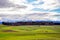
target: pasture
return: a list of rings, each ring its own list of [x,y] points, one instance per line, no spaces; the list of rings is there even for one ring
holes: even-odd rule
[[[26,25],[16,26],[12,26],[0,25],[0,40],[60,40],[60,25]]]

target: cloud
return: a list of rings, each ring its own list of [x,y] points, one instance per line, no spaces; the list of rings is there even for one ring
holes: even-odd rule
[[[3,2],[2,0],[1,5],[4,4],[4,5],[2,6],[0,6],[4,8],[0,8],[0,13],[13,14],[25,14],[29,12],[30,12],[30,11],[33,7],[33,5],[29,4],[27,4],[23,3],[27,0],[8,0],[10,1],[9,2],[8,1],[6,0],[4,1]],[[11,3],[13,4],[10,4],[8,3],[10,2]],[[7,4],[7,5],[6,6],[6,4]],[[9,8],[6,8],[7,7]],[[4,11],[4,12],[3,13],[3,11]],[[24,11],[24,12],[23,13],[23,11]]]
[[[55,8],[57,9],[51,10],[51,12],[55,12],[60,13],[60,8]]]
[[[0,0],[0,11],[7,11],[7,12],[15,9],[15,10],[19,9],[23,9],[28,8],[24,5],[15,4],[14,1],[12,3],[11,0]],[[18,3],[18,2],[17,1],[17,3]],[[20,4],[21,4],[21,3],[20,2]]]
[[[5,18],[9,19],[8,20],[12,19],[10,20],[16,20],[17,17],[19,21],[20,19],[23,20],[27,19],[28,21],[29,19],[36,20],[60,20],[60,19],[57,19],[60,17],[56,16],[53,15],[59,15],[60,14],[60,10],[59,7],[60,9],[60,4],[59,0],[11,0],[7,1],[9,0],[2,1],[0,0],[1,1],[0,4],[0,16],[2,14],[6,14],[11,15],[9,14],[13,15],[18,14],[19,15],[23,15],[18,17],[12,16],[14,17],[10,16],[7,16],[7,18],[5,15],[4,20],[7,20]],[[40,15],[37,13],[41,13],[43,14],[41,17],[41,14]],[[28,14],[32,16],[30,16],[26,15],[24,14]],[[32,13],[34,15],[31,15]],[[2,4],[3,4],[3,5],[2,6]],[[2,7],[3,7],[3,8],[2,9]],[[4,11],[4,12],[3,13],[3,11]],[[59,11],[59,12],[58,13],[58,11]],[[35,14],[36,13],[38,14]],[[45,13],[46,14],[44,14],[44,13]]]
[[[38,8],[40,8],[46,10],[52,10],[58,7],[59,7],[60,4],[59,4],[58,0],[46,0],[40,1],[42,0],[38,0],[30,4],[34,4],[35,2],[36,5],[33,7]],[[43,2],[42,5],[40,4],[38,3],[42,3],[40,2]],[[40,5],[37,5],[37,3],[39,4]]]
[[[21,21],[31,21],[29,20],[35,21],[39,20],[44,21],[57,21],[58,20],[59,22],[60,19],[57,18],[59,18],[58,15],[60,15],[58,12],[58,14],[54,12],[41,13],[40,12],[38,13],[34,13],[22,15],[17,14],[15,15],[11,15],[7,14],[4,16],[5,15],[0,16],[1,18],[2,16],[2,21],[6,21],[4,22],[10,21],[8,22],[14,21],[12,22]]]
[[[34,21],[38,20],[49,21],[55,21],[59,20],[58,17],[58,16],[55,17],[54,15],[60,15],[58,14],[53,12],[49,12],[47,13],[38,13],[32,14],[27,16],[27,18]]]
[[[14,6],[13,5],[12,3],[11,3],[7,0],[0,0],[0,8],[6,8]]]
[[[44,11],[50,11],[51,10],[57,9],[59,7],[59,3],[58,0],[9,0],[8,2],[7,0],[4,1],[2,1],[2,4],[5,4],[3,5],[4,7],[6,6],[6,3],[8,7],[10,6],[13,6],[11,8],[8,8],[6,9],[6,8],[2,9],[0,8],[0,11],[1,11],[0,13],[2,12],[3,13],[2,11],[4,11],[6,13],[10,12],[11,14],[14,14],[14,13],[19,13],[19,14],[28,14],[29,12],[33,12],[33,11],[40,11],[41,12],[43,11],[44,12]],[[32,10],[32,9],[35,9],[35,10]],[[30,2],[30,3],[27,3]],[[35,5],[32,5],[35,4]],[[23,12],[23,11],[25,11]],[[32,2],[31,1],[32,1]],[[12,4],[11,3],[12,3]],[[10,4],[10,5],[9,4]],[[5,5],[5,6],[4,5]],[[9,6],[8,5],[9,5]],[[35,8],[36,8],[36,9]]]

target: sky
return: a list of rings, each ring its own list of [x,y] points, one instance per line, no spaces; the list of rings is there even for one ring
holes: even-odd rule
[[[0,20],[4,20],[3,19],[4,16],[1,17],[1,15],[4,15],[2,14],[7,15],[5,14],[11,15],[16,15],[14,14],[22,15],[22,16],[26,14],[34,14],[35,16],[35,14],[33,13],[41,14],[41,13],[44,15],[46,16],[43,16],[37,15],[37,19],[36,17],[36,15],[35,17],[32,15],[33,17],[33,19],[30,15],[29,19],[35,20],[38,19],[41,20],[41,19],[45,20],[49,20],[60,21],[60,17],[59,19],[60,15],[60,0],[0,0]],[[45,13],[47,13],[47,15],[44,14]],[[12,16],[7,17],[10,18]],[[22,20],[23,18],[23,17],[21,18]],[[25,16],[24,17],[26,19]],[[11,19],[13,19],[12,17]],[[26,16],[27,16],[28,15],[26,15]],[[14,16],[14,17],[15,17],[16,16]],[[38,16],[39,16],[39,17],[38,18]]]

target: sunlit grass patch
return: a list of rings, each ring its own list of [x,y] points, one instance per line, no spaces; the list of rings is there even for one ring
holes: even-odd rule
[[[0,40],[60,40],[60,26],[59,25],[57,26],[54,25],[54,26],[49,25],[51,26],[48,25],[44,25],[46,26],[42,25],[26,25],[22,26],[24,25],[20,26],[12,26],[0,25]]]

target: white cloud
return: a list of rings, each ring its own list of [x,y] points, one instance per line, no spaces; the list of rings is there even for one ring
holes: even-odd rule
[[[46,20],[46,21],[49,21],[50,20],[50,21],[57,21],[57,20],[60,20],[60,19],[58,19],[58,17],[56,17],[54,15],[58,15],[57,13],[54,12],[40,13],[40,12],[39,13],[34,13],[34,14],[31,13],[31,14],[26,14],[26,15],[19,15],[17,16],[17,15],[14,16],[14,15],[10,15],[8,14],[8,16],[6,15],[6,16],[4,16],[2,18],[3,21],[11,21],[11,20],[18,21],[20,20],[21,21],[22,20],[23,21],[23,20],[32,20],[32,21],[36,21],[36,20]],[[60,14],[59,14],[60,15]],[[17,19],[17,20],[16,20]]]
[[[7,13],[14,14],[14,13],[17,14],[15,13],[22,14],[30,14],[28,13],[33,12],[36,13],[31,9],[36,8],[40,8],[46,10],[52,10],[57,8],[58,5],[59,7],[59,2],[56,0],[38,0],[31,3],[27,3],[29,4],[25,3],[28,1],[24,0],[9,0],[10,2],[16,5],[16,7],[6,8],[1,9],[0,7],[0,13]],[[22,5],[26,6],[27,8],[26,9],[22,8],[18,8],[17,5],[21,6]],[[38,4],[40,2],[44,2],[44,4],[40,5],[34,5],[36,6],[32,5],[33,3]],[[4,11],[5,12],[3,12],[3,11]],[[38,12],[38,11],[37,10],[37,12]]]
[[[41,5],[42,4],[38,5],[36,5],[33,7],[40,8],[41,8],[45,10],[51,10],[55,9],[60,6],[59,2],[57,1],[59,0],[44,0],[40,1],[42,0],[36,0],[38,1],[34,1],[34,2],[30,4],[36,3],[36,4],[40,2],[45,2]]]
[[[25,4],[23,3],[27,1],[25,0],[8,0],[11,2],[15,4],[19,4],[20,5]]]
[[[0,14],[14,14],[12,15],[16,14],[20,14],[18,15],[24,14],[29,14],[38,13],[36,14],[41,13],[44,15],[43,13],[47,13],[47,17],[46,15],[44,16],[40,16],[36,15],[38,16],[32,16],[34,15],[30,16],[30,19],[35,20],[37,19],[42,20],[58,20],[58,18],[57,17],[53,17],[53,15],[57,15],[59,13],[51,12],[47,12],[43,11],[45,12],[37,11],[31,10],[34,8],[40,8],[46,10],[52,10],[58,8],[60,5],[58,1],[59,0],[38,0],[31,3],[26,4],[28,3],[24,3],[27,1],[25,0],[8,0],[15,5],[17,5],[9,8],[0,8]],[[31,4],[35,3],[36,4],[40,4],[38,3],[43,1],[44,3],[40,5],[35,5],[35,6]],[[18,5],[21,6],[22,5],[28,7],[26,8],[18,8],[17,4]],[[8,18],[12,18],[10,15]],[[25,17],[21,17],[21,19],[23,18]],[[27,15],[25,16],[29,17]],[[14,15],[14,17],[15,17],[15,16]]]
[[[25,0],[9,0],[13,5],[14,3],[14,6],[9,8],[0,8],[0,13],[13,14],[25,14],[30,12],[30,10],[34,8],[33,5],[29,4],[25,4],[23,3],[27,1]],[[20,8],[18,8],[18,5],[22,7]],[[21,8],[24,6],[26,6],[26,8]],[[3,13],[3,11],[4,11],[4,12]]]

